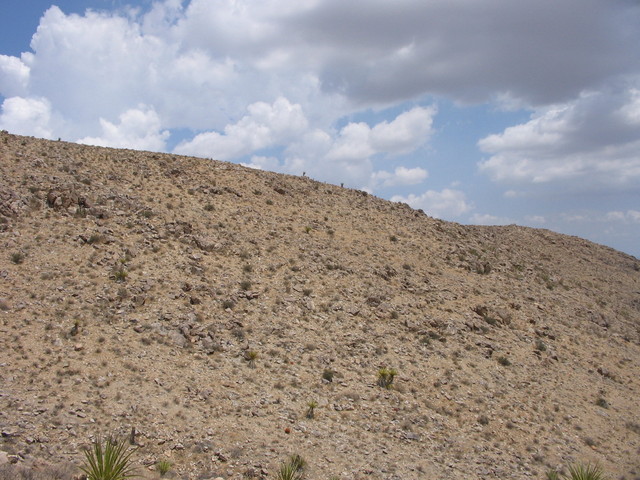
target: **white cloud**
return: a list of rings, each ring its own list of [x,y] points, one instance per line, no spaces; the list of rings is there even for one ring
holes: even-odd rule
[[[47,99],[43,98],[32,98],[12,97],[4,100],[0,113],[0,129],[6,130],[12,133],[22,135],[32,135],[44,138],[50,139],[54,136],[51,124],[52,117],[51,106]]]
[[[414,185],[422,183],[428,176],[427,170],[419,167],[409,168],[401,166],[395,168],[394,172],[382,171],[377,171],[372,174],[373,186],[380,185],[383,187],[390,187]]]
[[[406,203],[416,209],[421,209],[431,216],[442,218],[453,218],[458,217],[474,208],[466,199],[465,193],[459,190],[447,189],[440,191],[429,190],[420,195],[409,194],[408,196],[403,196],[397,195],[392,197],[390,201]]]
[[[366,160],[373,155],[375,151],[370,144],[369,138],[370,136],[370,129],[367,123],[350,123],[341,129],[338,137],[326,157],[328,160],[345,162]]]
[[[355,161],[367,159],[376,154],[390,154],[394,155],[412,152],[428,140],[432,132],[433,117],[437,112],[437,108],[432,107],[416,107],[409,111],[401,113],[391,122],[383,121],[377,124],[372,128],[365,123],[350,123],[343,127],[327,156],[329,160],[346,161]]]
[[[24,64],[21,60],[15,57],[4,55],[0,55],[0,94],[6,97],[21,96],[26,93],[30,70],[28,66]]]
[[[595,185],[616,188],[637,186],[640,179],[640,130],[636,114],[640,109],[640,97],[636,89],[631,88],[618,91],[605,91],[582,94],[577,100],[538,111],[529,122],[505,129],[503,133],[491,135],[478,142],[479,148],[493,156],[479,164],[480,171],[487,173],[494,181],[536,184],[563,181],[564,188],[584,189]]]
[[[248,106],[248,114],[234,124],[227,125],[222,134],[214,131],[199,134],[190,141],[183,142],[174,149],[176,153],[191,155],[198,155],[223,160],[238,159],[243,156],[271,146],[287,143],[295,138],[307,129],[308,123],[300,105],[290,103],[286,98],[280,98],[270,105],[264,102],[258,102]]]
[[[144,150],[162,151],[165,147],[165,142],[169,135],[168,131],[161,129],[161,122],[155,110],[140,106],[140,108],[128,110],[119,116],[119,123],[115,124],[101,118],[102,135],[98,137],[86,137],[78,140],[79,143],[120,148],[130,148]]]
[[[389,122],[384,121],[376,125],[370,132],[370,140],[372,148],[378,151],[398,154],[411,152],[428,140],[432,133],[432,128],[433,118],[437,112],[435,105],[429,107],[416,107],[411,110],[398,115],[393,121]]]
[[[240,163],[244,166],[255,169],[260,170],[264,170],[277,171],[281,166],[279,160],[275,157],[257,156],[253,155],[249,163]]]

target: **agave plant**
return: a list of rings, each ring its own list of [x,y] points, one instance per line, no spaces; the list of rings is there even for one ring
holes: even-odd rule
[[[596,464],[576,464],[574,465],[569,465],[568,468],[569,474],[559,474],[554,470],[547,472],[547,479],[550,480],[607,480],[600,466]]]
[[[87,476],[88,480],[123,480],[139,476],[134,473],[131,457],[135,450],[127,448],[126,439],[118,440],[112,437],[108,437],[104,442],[97,438],[93,443],[91,447],[84,450],[85,458],[85,462],[81,469]]]

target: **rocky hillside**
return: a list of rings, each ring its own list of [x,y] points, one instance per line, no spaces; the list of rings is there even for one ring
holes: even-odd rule
[[[135,460],[144,478],[159,478],[156,463],[165,459],[174,465],[164,477],[184,479],[273,478],[280,462],[296,452],[305,458],[307,479],[543,479],[547,470],[575,462],[599,462],[612,479],[640,479],[640,260],[578,238],[522,227],[468,227],[431,218],[422,212],[357,191],[301,178],[247,169],[234,164],[163,154],[92,147],[16,136],[3,132],[0,138],[0,461],[6,479],[23,468],[47,468],[65,479],[77,474],[84,448],[97,436],[135,434]],[[396,373],[389,388],[380,385],[380,371]]]

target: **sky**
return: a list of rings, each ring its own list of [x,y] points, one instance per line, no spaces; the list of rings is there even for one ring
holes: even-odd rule
[[[366,191],[383,198],[405,203],[432,216],[465,224],[517,224],[577,235],[640,257],[640,0],[254,0],[4,0],[0,24],[0,128],[16,134],[99,145],[176,153],[229,161],[260,169],[298,175]]]

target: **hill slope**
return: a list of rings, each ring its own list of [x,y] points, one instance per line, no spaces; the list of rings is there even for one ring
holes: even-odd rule
[[[0,133],[0,449],[6,459],[26,465],[49,463],[80,464],[81,450],[95,436],[136,430],[137,457],[147,478],[157,478],[153,463],[169,458],[176,478],[267,478],[287,455],[298,452],[309,462],[308,478],[381,479],[511,479],[542,478],[549,468],[577,461],[598,461],[613,478],[640,479],[640,262],[635,258],[581,239],[522,227],[469,227],[433,219],[402,204],[391,203],[354,190],[204,159],[93,147],[14,136]],[[377,385],[380,367],[398,371],[390,390]],[[318,402],[310,419],[308,402]]]

